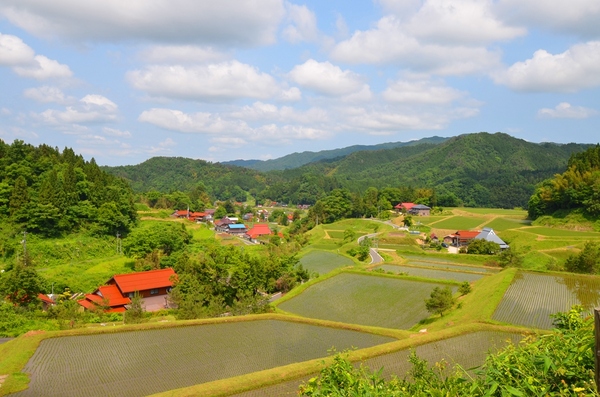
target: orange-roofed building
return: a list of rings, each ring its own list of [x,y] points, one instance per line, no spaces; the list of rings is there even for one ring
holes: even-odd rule
[[[250,240],[255,240],[264,235],[271,235],[272,233],[271,229],[269,228],[268,224],[264,224],[259,223],[255,224],[254,224],[252,228],[246,232],[246,234]]]
[[[480,234],[480,231],[474,231],[460,230],[454,233],[453,241],[453,245],[457,247],[465,246],[478,235]]]
[[[55,305],[56,302],[48,296],[44,294],[39,293],[38,295],[38,299],[42,302],[43,308],[43,310],[47,310],[50,306]]]
[[[402,202],[404,203],[399,203],[393,208],[399,211],[403,211],[408,212],[411,208],[415,206],[415,204],[413,203],[406,203]]]
[[[166,297],[172,286],[174,280],[177,276],[173,269],[167,268],[143,272],[115,275],[105,285],[98,288],[94,293],[85,295],[85,299],[78,301],[78,303],[87,309],[93,309],[102,306],[106,306],[105,312],[122,312],[126,310],[126,305],[131,304],[131,299],[137,291],[142,298],[142,305],[146,311],[152,311],[159,310],[166,307]]]

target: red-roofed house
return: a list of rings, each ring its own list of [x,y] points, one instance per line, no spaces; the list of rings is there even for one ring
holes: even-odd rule
[[[399,203],[393,208],[399,211],[407,212],[416,204],[412,203]]]
[[[460,230],[456,232],[455,231],[452,243],[454,246],[459,247],[468,245],[470,241],[474,239],[478,234],[479,236],[480,231],[474,231]]]
[[[170,216],[177,218],[189,218],[190,214],[190,211],[188,210],[177,210]]]
[[[42,302],[43,308],[43,310],[47,310],[50,306],[55,305],[56,302],[52,299],[46,295],[44,294],[39,293],[38,295],[38,299]]]
[[[252,228],[246,232],[246,236],[251,240],[257,243],[257,239],[261,236],[266,235],[271,235],[272,233],[271,229],[269,228],[268,224],[264,224],[256,223],[258,224],[254,224]]]
[[[178,275],[170,268],[143,272],[115,275],[106,283],[107,285],[99,287],[94,293],[85,295],[85,299],[78,301],[79,304],[88,309],[93,309],[99,306],[108,306],[107,312],[122,312],[126,310],[126,305],[131,304],[131,299],[137,291],[142,298],[142,304],[146,311],[152,311],[159,310],[166,307],[166,296],[173,284],[174,279]]]

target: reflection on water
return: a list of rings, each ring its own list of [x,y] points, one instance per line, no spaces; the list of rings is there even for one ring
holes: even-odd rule
[[[583,306],[587,309],[590,310],[600,302],[600,280],[595,277],[571,275],[554,276],[555,281],[560,284],[565,285],[568,289],[579,302]]]

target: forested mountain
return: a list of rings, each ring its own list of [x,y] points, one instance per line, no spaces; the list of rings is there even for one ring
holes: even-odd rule
[[[559,210],[568,210],[579,209],[590,215],[596,217],[600,216],[600,144],[581,153],[576,153],[572,155],[568,162],[567,168],[564,172],[544,181],[536,189],[529,202],[529,216],[533,219],[543,215],[550,215]]]
[[[526,206],[536,184],[564,170],[571,155],[585,150],[592,145],[576,144],[531,143],[502,133],[477,133],[457,136],[438,143],[420,143],[390,149],[355,151],[343,157],[322,160],[291,169],[266,172],[190,159],[157,157],[135,166],[107,167],[106,171],[128,179],[136,192],[156,191],[166,193],[179,190],[183,192],[200,191],[207,194],[211,199],[244,201],[248,192],[260,202],[267,200],[297,204],[313,204],[335,189],[343,188],[350,192],[364,194],[369,187],[404,189],[403,198],[428,198],[422,203],[431,205],[454,206],[458,205],[509,208]],[[429,192],[415,192],[426,188]],[[434,142],[444,138],[433,138]]]
[[[437,144],[445,141],[449,138],[435,136],[428,138],[405,142],[393,142],[374,145],[355,145],[343,148],[331,150],[325,150],[317,152],[306,151],[301,153],[293,153],[280,158],[262,161],[260,160],[237,160],[220,163],[226,165],[233,165],[261,171],[267,171],[293,169],[311,163],[321,161],[341,158],[353,153],[363,151],[376,151],[395,148],[399,147],[419,145],[424,143]]]
[[[111,167],[103,167],[107,171],[114,175],[124,178],[129,181],[134,191],[138,193],[153,191],[164,193],[175,191],[188,192],[198,188],[208,193],[212,198],[221,200],[234,199],[245,201],[247,192],[255,193],[263,190],[266,186],[266,177],[258,171],[238,167],[212,163],[206,161],[179,157],[154,157],[138,165]]]
[[[379,188],[409,186],[435,189],[437,197],[457,197],[462,204],[469,206],[498,207],[513,207],[526,205],[537,183],[565,169],[568,160],[572,154],[587,149],[591,145],[575,144],[532,143],[501,133],[477,133],[454,137],[439,145],[423,145],[373,152],[356,152],[336,162],[315,164],[305,167],[306,172],[324,174],[336,179],[342,186],[354,191],[362,191],[370,186]],[[303,172],[303,168],[293,171],[297,174]]]
[[[125,181],[101,170],[93,159],[88,162],[67,147],[62,152],[46,145],[35,147],[18,140],[9,145],[0,140],[0,219],[2,226],[2,238],[23,231],[33,232],[48,236],[69,232],[83,228],[90,228],[99,233],[125,232],[137,219],[131,189]]]

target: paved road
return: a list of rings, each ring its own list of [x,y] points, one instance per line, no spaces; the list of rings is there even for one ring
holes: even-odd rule
[[[384,260],[382,256],[373,248],[370,248],[370,252],[369,252],[371,259],[370,263],[368,264],[375,264],[382,263]],[[371,233],[373,234],[369,234],[359,237],[357,241],[358,241],[359,245],[364,238],[371,238],[375,237],[379,234],[377,233]]]

